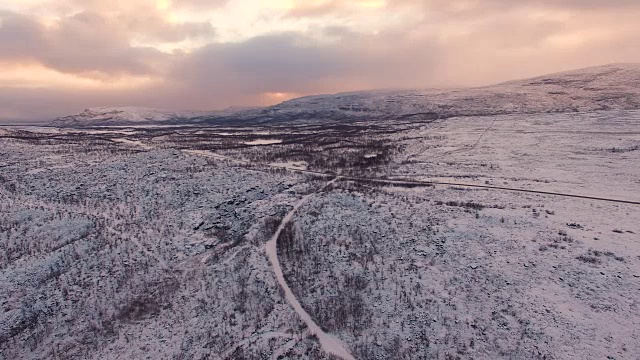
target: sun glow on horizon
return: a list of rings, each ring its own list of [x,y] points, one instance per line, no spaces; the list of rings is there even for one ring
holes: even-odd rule
[[[260,95],[261,100],[261,105],[266,105],[264,106],[272,105],[288,100],[299,97],[304,95],[304,94],[289,92],[267,92]]]
[[[382,0],[368,0],[366,1],[362,1],[358,2],[358,5],[362,7],[369,8],[378,9],[383,7],[386,5],[386,1]]]
[[[171,7],[172,3],[171,0],[157,0],[156,3],[156,8],[159,10],[163,11],[167,10]]]

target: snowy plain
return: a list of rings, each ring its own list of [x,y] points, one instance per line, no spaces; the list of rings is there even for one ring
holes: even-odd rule
[[[502,86],[501,103],[487,106],[496,113],[407,119],[377,117],[375,121],[308,118],[309,108],[294,122],[197,124],[165,126],[157,124],[83,127],[3,127],[0,132],[0,359],[443,359],[636,359],[640,351],[640,119],[635,97],[604,108],[595,99],[623,86],[627,95],[638,89],[632,66],[624,65],[622,77],[611,69],[532,79],[525,83],[580,84],[574,98],[584,102],[586,108],[558,111],[556,94],[525,112],[503,113],[514,98],[504,87],[522,86],[522,82]],[[280,109],[312,100],[317,107],[328,106],[321,96],[281,104]],[[363,93],[355,97],[368,103],[386,104]],[[470,94],[451,95],[456,103]],[[385,96],[391,107],[398,98]]]

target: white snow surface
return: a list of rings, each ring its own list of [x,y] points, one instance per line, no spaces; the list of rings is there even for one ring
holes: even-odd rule
[[[233,359],[409,359],[413,358],[510,359],[636,359],[640,349],[640,166],[640,119],[637,65],[611,65],[475,89],[425,92],[425,97],[405,97],[412,92],[363,92],[338,99],[330,96],[294,100],[276,112],[298,114],[289,119],[351,115],[359,118],[346,126],[308,122],[272,123],[171,128],[147,124],[100,129],[0,127],[0,359],[140,359],[144,358]],[[421,122],[417,114],[401,119],[440,98],[436,113],[448,116],[461,109],[471,114]],[[244,143],[263,138],[284,140],[278,145],[245,147]],[[370,107],[361,111],[341,110],[336,105],[361,103]],[[450,182],[431,186],[416,185],[402,179]],[[298,108],[289,105],[318,101]]]

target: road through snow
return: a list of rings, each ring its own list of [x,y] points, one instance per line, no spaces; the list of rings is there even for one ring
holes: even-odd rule
[[[428,186],[439,185],[450,186],[467,187],[483,189],[536,194],[574,198],[627,204],[640,205],[640,201],[636,200],[615,199],[585,195],[530,189],[513,188],[493,185],[487,185],[459,182],[438,181],[428,180],[411,180],[388,178],[364,177],[344,175],[339,178],[349,181],[363,181],[374,182],[387,185],[405,185]],[[294,167],[282,165],[255,163],[250,161],[240,160],[206,151],[198,150],[183,150],[184,152],[196,155],[220,159],[243,164],[263,166],[283,169],[298,173],[324,177],[331,177],[338,176],[335,174],[309,170],[304,170]]]
[[[278,282],[285,294],[286,299],[307,326],[309,330],[310,334],[317,336],[323,350],[328,353],[343,359],[348,360],[355,359],[349,352],[341,341],[333,335],[324,332],[313,320],[300,303],[289,287],[284,278],[282,270],[277,253],[277,240],[284,227],[290,222],[298,208],[302,206],[315,193],[311,193],[303,197],[295,204],[293,208],[282,220],[277,230],[272,237],[266,244],[266,253],[271,263]],[[326,184],[325,187],[335,182],[339,178],[336,178]]]
[[[537,190],[504,187],[500,186],[475,184],[458,182],[434,181],[426,180],[422,181],[416,180],[409,180],[389,178],[381,178],[350,176],[341,176],[342,180],[361,181],[368,181],[391,185],[407,185],[430,186],[437,185],[467,187],[492,190],[527,193],[583,199],[636,205],[640,205],[640,201],[636,200],[615,199],[584,195]],[[198,156],[202,156],[219,159],[241,164],[264,166],[288,170],[293,172],[325,177],[333,177],[337,175],[324,172],[305,170],[290,166],[282,165],[256,163],[249,161],[236,159],[226,156],[203,150],[182,150],[183,152]],[[112,141],[123,142],[140,146],[148,150],[153,149],[150,147],[137,141],[124,141],[121,139],[112,139]]]

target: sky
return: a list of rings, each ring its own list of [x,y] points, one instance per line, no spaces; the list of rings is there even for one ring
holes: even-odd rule
[[[235,106],[269,105],[302,95],[382,88],[421,88],[475,86],[577,68],[620,62],[640,62],[640,1],[632,0],[292,0],[0,0],[0,119],[18,121],[45,120],[99,106],[137,106],[170,109],[212,110]]]

